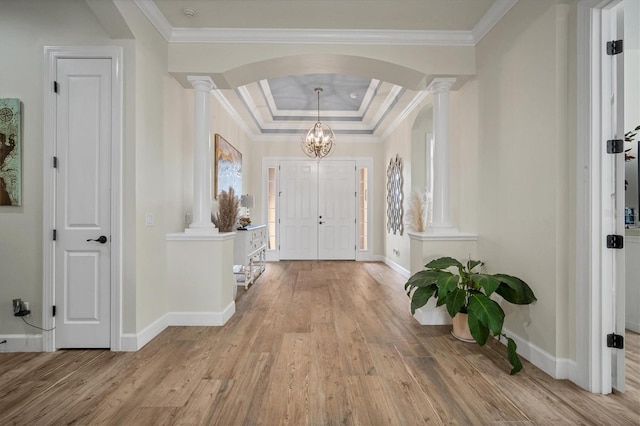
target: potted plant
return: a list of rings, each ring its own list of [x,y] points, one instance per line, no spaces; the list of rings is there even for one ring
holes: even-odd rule
[[[528,284],[516,277],[504,274],[488,274],[474,271],[484,263],[476,260],[468,260],[465,265],[451,257],[442,257],[426,264],[424,269],[411,276],[405,285],[405,289],[411,300],[411,313],[425,305],[432,296],[437,302],[437,306],[445,305],[449,314],[454,320],[454,325],[467,325],[471,337],[480,345],[485,345],[490,334],[499,338],[503,337],[507,338],[507,357],[512,367],[510,374],[515,374],[523,368],[516,352],[517,344],[502,332],[505,314],[499,303],[489,297],[495,293],[510,303],[521,305],[531,303],[537,299]],[[457,268],[457,274],[451,272],[449,268]],[[455,330],[453,334],[458,336],[463,332]]]

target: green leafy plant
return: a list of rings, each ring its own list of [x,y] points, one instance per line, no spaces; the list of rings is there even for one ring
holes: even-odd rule
[[[519,278],[504,274],[495,274],[491,275],[474,271],[483,265],[482,261],[470,260],[464,265],[459,261],[451,257],[442,257],[426,264],[424,269],[411,276],[405,285],[405,289],[411,300],[411,313],[425,305],[431,297],[437,300],[437,306],[445,305],[449,314],[452,318],[460,312],[468,314],[468,322],[470,334],[479,345],[485,345],[490,334],[499,338],[503,337],[507,339],[507,357],[512,367],[510,374],[515,374],[523,368],[516,352],[517,346],[514,341],[502,332],[505,314],[499,303],[490,297],[494,292],[510,303],[521,305],[529,304],[537,300],[531,288]],[[457,269],[457,274],[450,271],[451,267]]]

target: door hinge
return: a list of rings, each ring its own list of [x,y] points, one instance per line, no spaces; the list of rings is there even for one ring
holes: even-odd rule
[[[607,153],[610,154],[616,154],[623,153],[624,151],[624,140],[622,139],[613,139],[611,140],[607,140]]]
[[[59,90],[59,86],[57,81],[53,81],[53,91],[56,93],[58,93]]]
[[[56,156],[54,156],[53,159],[53,168],[57,168],[58,166],[58,160]]]
[[[614,334],[616,333],[612,333],[607,335],[607,347],[618,349],[624,349],[624,338],[622,335]]]
[[[56,241],[57,239],[57,233],[56,229],[53,229],[52,236],[53,241]]]
[[[615,41],[611,41],[607,42],[606,47],[607,55],[615,55],[619,54],[623,52],[623,40],[613,40]]]
[[[622,249],[624,245],[624,237],[621,235],[617,235],[613,234],[611,235],[607,235],[606,246],[607,248],[616,249]]]
[[[52,316],[55,317],[56,315],[56,305],[53,305],[52,308]]]

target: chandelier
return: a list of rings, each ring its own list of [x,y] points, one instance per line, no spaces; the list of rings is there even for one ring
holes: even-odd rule
[[[318,98],[318,120],[302,139],[301,144],[302,149],[305,154],[310,157],[314,157],[320,159],[330,154],[335,146],[335,136],[331,127],[320,122],[320,94],[323,89],[321,88],[314,88]]]

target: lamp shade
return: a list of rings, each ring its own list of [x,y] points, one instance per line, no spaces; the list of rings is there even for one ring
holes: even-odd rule
[[[250,195],[246,194],[248,195],[241,195],[240,202],[241,207],[252,208],[254,205],[254,197]]]

